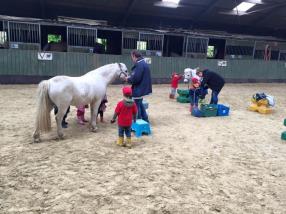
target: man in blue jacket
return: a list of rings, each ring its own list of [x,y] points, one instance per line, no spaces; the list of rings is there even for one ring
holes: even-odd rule
[[[197,75],[203,78],[201,84],[202,87],[205,88],[210,88],[212,91],[210,104],[217,104],[218,102],[218,96],[225,83],[225,80],[218,74],[214,72],[207,69],[203,70],[199,69],[198,71],[197,69]]]
[[[147,114],[143,104],[143,97],[152,93],[152,89],[151,74],[150,69],[148,65],[143,58],[140,52],[136,51],[132,51],[131,54],[132,61],[134,62],[134,65],[131,70],[131,76],[126,79],[128,83],[132,84],[132,92],[133,90],[132,96],[136,104],[138,111],[138,119],[142,119],[146,121],[147,122],[149,122]]]

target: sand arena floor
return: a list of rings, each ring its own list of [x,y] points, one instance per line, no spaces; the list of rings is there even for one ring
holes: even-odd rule
[[[75,117],[76,111],[73,106],[68,117],[69,128],[65,130],[65,139],[61,141],[56,140],[55,121],[53,117],[53,131],[43,136],[43,143],[31,144],[34,120],[36,86],[0,85],[0,194],[0,213],[121,213],[151,214],[160,213],[164,214],[215,213],[278,213],[286,213],[286,143],[280,140],[281,131],[286,130],[282,123],[286,115],[286,84],[228,84],[221,93],[220,102],[231,105],[231,115],[227,117],[205,118],[193,118],[188,111],[188,105],[168,100],[169,86],[154,86],[154,94],[147,98],[149,105],[149,114],[154,134],[140,139],[132,138],[136,145],[131,149],[116,147],[117,127],[109,123],[100,124],[98,133],[91,133],[86,126],[77,125]],[[245,110],[253,93],[263,91],[276,97],[277,104],[273,115],[263,115]],[[121,98],[120,86],[109,86],[108,91],[108,104],[105,120],[110,121],[115,105]]]

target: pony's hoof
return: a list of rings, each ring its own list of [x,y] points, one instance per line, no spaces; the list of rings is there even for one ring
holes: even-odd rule
[[[59,140],[63,140],[64,139],[64,135],[63,134],[59,134],[58,136]]]
[[[97,132],[98,128],[96,127],[91,127],[90,131],[91,129],[91,132]]]
[[[40,138],[34,138],[33,141],[33,143],[40,143]]]

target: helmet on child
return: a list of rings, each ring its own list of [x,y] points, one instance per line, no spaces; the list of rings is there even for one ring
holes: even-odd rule
[[[200,80],[198,78],[194,77],[192,79],[192,83],[195,84],[200,84]]]
[[[122,91],[124,96],[132,96],[132,91],[131,87],[127,86],[123,87]]]

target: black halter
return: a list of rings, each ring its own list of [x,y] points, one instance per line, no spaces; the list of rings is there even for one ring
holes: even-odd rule
[[[128,76],[127,73],[122,70],[122,65],[119,63],[117,63],[119,67],[121,72],[120,71],[119,77],[119,79],[122,73],[126,78]]]

